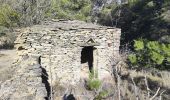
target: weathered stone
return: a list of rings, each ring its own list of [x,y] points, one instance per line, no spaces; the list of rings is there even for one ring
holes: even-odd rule
[[[71,85],[75,86],[80,83],[80,80],[89,77],[89,72],[91,70],[91,66],[97,74],[98,72],[98,76],[101,80],[109,77],[111,73],[107,70],[111,70],[113,62],[111,62],[114,57],[118,58],[119,54],[120,36],[121,30],[116,28],[95,25],[91,23],[87,23],[79,21],[67,21],[52,21],[42,23],[42,25],[35,25],[31,27],[26,28],[18,37],[16,41],[16,47],[22,47],[25,49],[19,48],[18,54],[20,56],[17,58],[16,65],[16,74],[11,80],[1,84],[0,91],[0,98],[6,99],[17,100],[43,100],[48,97],[49,91],[46,90],[50,86],[54,84],[58,81],[58,84],[65,86],[67,89]],[[75,93],[79,95],[79,92]],[[82,100],[84,98],[79,98]],[[62,96],[65,94],[61,94]]]

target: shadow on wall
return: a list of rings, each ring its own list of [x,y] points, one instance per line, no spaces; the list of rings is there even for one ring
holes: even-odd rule
[[[89,47],[84,47],[81,52],[81,64],[84,63],[88,62],[88,65],[90,72],[93,70],[93,46],[87,46]]]

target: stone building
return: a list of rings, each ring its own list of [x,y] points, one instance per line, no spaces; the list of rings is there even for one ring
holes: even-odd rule
[[[21,33],[16,42],[16,46],[21,54],[34,55],[38,55],[40,58],[40,64],[42,68],[46,71],[49,79],[53,83],[58,80],[60,83],[64,84],[64,83],[73,85],[78,83],[82,78],[88,78],[89,72],[94,71],[97,75],[99,79],[103,79],[109,77],[113,62],[117,58],[119,54],[119,50],[120,38],[121,30],[117,28],[101,26],[83,22],[79,21],[72,21],[58,20],[53,21],[49,21],[45,22],[41,25],[37,25],[28,28]]]
[[[17,55],[12,67],[11,67],[14,72],[12,77],[8,80],[0,84],[0,99],[5,100],[48,100],[52,95],[52,90],[54,93],[55,100],[63,100],[62,98],[66,95],[71,93],[71,92],[74,88],[74,92],[72,92],[76,98],[80,98],[80,100],[93,100],[93,93],[86,90],[83,84],[79,84],[81,80],[89,77],[89,73],[93,71],[98,78],[102,80],[108,79],[112,72],[112,66],[118,57],[119,56],[119,52],[120,36],[121,30],[117,28],[108,27],[96,25],[79,21],[52,20],[54,21],[47,21],[39,25],[35,25],[18,31],[16,32],[20,33],[15,42],[15,46],[17,50]],[[60,88],[61,85],[64,89]]]

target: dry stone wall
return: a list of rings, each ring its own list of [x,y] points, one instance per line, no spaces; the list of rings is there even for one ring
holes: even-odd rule
[[[42,73],[41,75],[42,69],[38,61],[38,57],[37,56],[33,56],[23,55],[23,56],[18,59],[19,60],[20,58],[20,61],[15,62],[14,61],[15,65],[13,65],[13,70],[15,70],[15,73],[11,79],[1,84],[0,85],[0,100],[44,100],[48,97],[45,85],[43,82],[42,77]]]
[[[20,93],[24,95],[17,99],[13,96],[14,100],[42,100],[50,96],[50,87],[58,83],[65,86],[79,84],[80,80],[85,76],[88,77],[90,66],[92,65],[93,69],[98,75],[99,79],[104,79],[109,77],[111,73],[112,67],[116,59],[119,55],[119,51],[120,39],[121,30],[117,28],[108,27],[96,25],[79,21],[52,20],[54,21],[45,21],[40,25],[36,25],[23,29],[15,42],[15,46],[18,51],[18,58],[15,64],[20,66],[17,68],[16,74],[14,79],[14,83],[7,82],[0,88],[0,92],[4,89],[8,88],[9,85],[5,86],[5,84],[15,84],[11,86],[17,91],[16,85],[20,85],[19,88],[27,89],[26,90],[27,93]],[[0,97],[11,97],[8,92],[8,96],[2,96],[6,94],[4,92]],[[86,60],[82,61],[84,56],[82,55],[86,55]],[[16,83],[18,79],[23,84]],[[23,92],[17,89],[21,92],[11,92],[12,93],[18,93]],[[32,99],[25,99],[27,97],[34,98]],[[89,70],[85,72],[84,73],[84,69]],[[87,50],[84,53],[83,50]],[[27,94],[31,93],[30,96]],[[26,80],[21,80],[24,78]],[[24,99],[20,98],[25,97]],[[91,48],[93,49],[86,49]]]
[[[100,79],[104,78],[112,66],[112,64],[111,60],[119,54],[120,34],[120,29],[108,27],[100,26],[88,23],[86,23],[79,21],[50,21],[52,22],[47,21],[49,22],[44,22],[43,25],[39,25],[35,26],[29,28],[19,36],[17,42],[16,40],[16,45],[18,49],[25,49],[20,52],[25,52],[29,55],[39,55],[41,59],[41,66],[46,69],[49,79],[50,82],[55,83],[55,81],[59,81],[63,84],[66,83],[74,84],[78,83],[81,77],[80,75],[82,66],[81,62],[82,50],[85,47],[92,46],[97,50],[94,50],[93,55],[94,56],[93,61],[94,59],[93,64],[96,69],[95,69],[98,73]]]

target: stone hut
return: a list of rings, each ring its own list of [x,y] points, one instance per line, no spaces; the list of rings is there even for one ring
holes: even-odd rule
[[[49,83],[55,84],[56,80],[63,84],[69,84],[74,85],[80,82],[80,79],[87,78],[90,71],[94,71],[97,75],[100,80],[104,79],[109,77],[112,68],[113,62],[119,56],[119,52],[120,38],[121,30],[117,28],[96,25],[91,23],[87,23],[80,21],[52,20],[54,21],[48,21],[44,22],[40,25],[36,25],[27,28],[22,31],[18,37],[15,43],[18,50],[18,54],[21,58],[25,55],[30,56],[37,56],[39,60],[39,64],[41,65],[42,71],[48,78]]]

